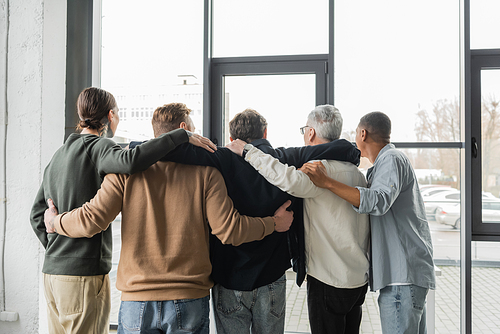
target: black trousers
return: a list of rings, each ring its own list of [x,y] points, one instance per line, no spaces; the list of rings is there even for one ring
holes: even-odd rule
[[[307,279],[307,297],[310,327],[312,334],[330,334],[335,333],[344,334],[359,333],[362,314],[362,305],[364,302],[368,284],[358,288],[350,289],[343,289],[334,287],[323,283],[308,274]]]

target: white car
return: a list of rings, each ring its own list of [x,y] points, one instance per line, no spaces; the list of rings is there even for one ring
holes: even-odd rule
[[[451,225],[453,228],[458,229],[460,228],[460,203],[445,204],[437,208],[435,216],[437,222],[442,224]],[[483,196],[482,207],[482,219],[483,223],[500,223],[500,199],[496,198],[492,198]]]
[[[426,214],[428,219],[435,218],[436,210],[439,207],[441,207],[446,204],[455,204],[460,203],[460,191],[454,188],[447,188],[449,189],[442,190],[432,195],[422,196],[424,202]]]
[[[436,208],[435,218],[437,222],[443,224],[447,225],[451,225],[455,229],[459,229],[460,225],[460,203],[456,203],[452,204],[444,204]]]
[[[421,185],[420,187],[419,185],[420,192],[423,198],[436,194],[442,191],[446,191],[448,190],[455,189],[450,186],[438,185]]]

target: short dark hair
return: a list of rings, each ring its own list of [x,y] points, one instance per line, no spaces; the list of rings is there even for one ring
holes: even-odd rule
[[[375,111],[367,114],[360,119],[359,126],[361,128],[365,128],[372,137],[375,142],[382,143],[390,143],[391,125],[391,121],[389,117],[385,114],[379,111]]]
[[[232,140],[238,139],[242,140],[248,143],[258,139],[262,139],[264,137],[264,133],[267,127],[267,122],[265,118],[256,111],[252,109],[247,109],[242,112],[238,113],[229,123],[229,130]]]
[[[157,108],[153,114],[152,121],[152,125],[155,137],[168,132],[176,129],[180,127],[180,123],[183,122],[187,123],[189,122],[188,118],[191,111],[184,103],[170,103]]]

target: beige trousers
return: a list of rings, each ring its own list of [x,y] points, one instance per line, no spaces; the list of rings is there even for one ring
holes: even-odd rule
[[[109,318],[111,305],[110,286],[109,275],[89,276],[78,276],[54,275],[44,274],[44,289],[46,299],[48,306],[48,315],[49,333],[54,334],[69,334],[77,333],[100,334],[109,332]]]

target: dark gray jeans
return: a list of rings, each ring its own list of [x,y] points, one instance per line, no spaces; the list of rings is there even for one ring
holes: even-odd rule
[[[286,306],[286,277],[284,274],[281,278],[270,284],[258,288],[251,291],[246,291],[230,290],[223,287],[219,284],[215,285],[212,290],[215,322],[218,334],[279,334],[284,333],[285,316]]]

